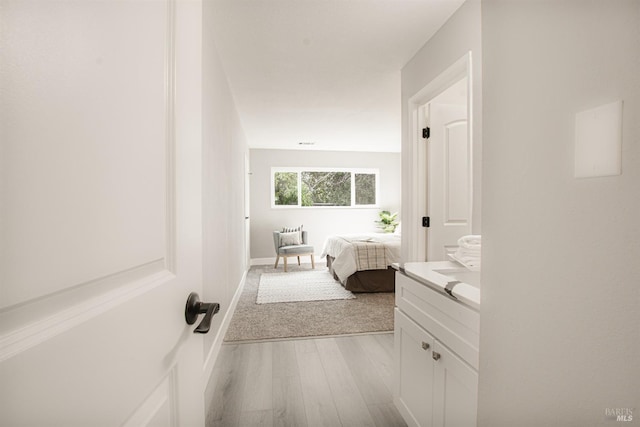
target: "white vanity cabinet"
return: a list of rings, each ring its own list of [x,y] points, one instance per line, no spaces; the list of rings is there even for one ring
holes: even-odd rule
[[[479,313],[421,282],[396,272],[395,349],[396,387],[394,399],[395,404],[409,426],[465,427],[476,426],[478,370]]]

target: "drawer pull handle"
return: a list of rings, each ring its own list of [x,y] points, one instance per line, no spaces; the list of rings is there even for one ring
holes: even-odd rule
[[[441,357],[441,355],[437,352],[433,351],[435,352],[432,352],[432,356],[433,360],[438,361]]]
[[[423,341],[422,344],[422,349],[424,350],[428,350],[430,348],[430,344]]]

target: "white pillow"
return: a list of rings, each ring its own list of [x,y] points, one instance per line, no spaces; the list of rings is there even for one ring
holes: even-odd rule
[[[295,227],[283,227],[282,231],[280,232],[285,233],[297,232],[299,233],[299,237],[300,243],[297,244],[302,244],[303,242],[302,235],[302,231],[303,225],[300,225],[300,226],[293,228]]]
[[[285,246],[300,245],[301,243],[300,237],[300,233],[296,231],[296,232],[281,233],[280,236],[280,247]]]

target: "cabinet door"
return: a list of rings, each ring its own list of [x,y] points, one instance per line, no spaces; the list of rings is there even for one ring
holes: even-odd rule
[[[409,426],[418,426],[423,427],[432,426],[432,406],[434,373],[431,352],[435,342],[434,338],[396,308],[395,313],[395,343],[396,387],[394,401],[396,406]]]
[[[435,427],[457,427],[476,426],[477,404],[478,373],[466,363],[436,340],[432,355],[434,359],[433,419]]]

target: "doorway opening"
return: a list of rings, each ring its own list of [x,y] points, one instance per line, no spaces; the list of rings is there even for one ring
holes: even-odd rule
[[[472,233],[473,205],[473,162],[472,83],[471,52],[468,52],[408,101],[411,121],[413,171],[412,178],[413,195],[416,202],[411,213],[412,220],[427,226],[421,227],[408,246],[410,259],[418,261],[437,261],[448,260],[448,254],[455,252],[458,238]]]
[[[465,76],[426,104],[420,107],[420,112],[425,115],[425,120],[429,129],[429,136],[426,140],[427,148],[426,153],[427,185],[426,210],[430,226],[427,230],[426,243],[426,261],[440,261],[449,260],[448,255],[456,251],[458,238],[471,234],[471,151],[468,121],[468,80]]]

